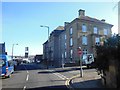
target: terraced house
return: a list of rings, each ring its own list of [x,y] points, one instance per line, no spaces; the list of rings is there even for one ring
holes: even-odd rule
[[[80,9],[78,14],[78,17],[73,20],[74,21],[69,22],[65,22],[64,29],[64,33],[61,33],[58,35],[59,39],[57,39],[59,42],[57,46],[56,45],[53,47],[58,47],[59,49],[56,53],[60,54],[58,55],[58,59],[57,59],[61,65],[58,66],[62,66],[63,62],[65,65],[70,64],[78,64],[79,59],[78,52],[78,47],[82,47],[81,48],[83,52],[83,54],[94,54],[94,57],[96,54],[95,49],[95,45],[103,44],[102,43],[102,41],[107,38],[112,36],[111,27],[112,29],[113,25],[106,22],[105,19],[99,20],[85,15],[85,10]]]

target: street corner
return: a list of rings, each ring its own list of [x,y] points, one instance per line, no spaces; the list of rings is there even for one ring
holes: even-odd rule
[[[67,88],[71,89],[71,90],[75,88],[73,85],[74,81],[74,79],[78,78],[79,77],[80,77],[79,73],[78,75],[72,77],[66,80],[65,84],[67,87]]]

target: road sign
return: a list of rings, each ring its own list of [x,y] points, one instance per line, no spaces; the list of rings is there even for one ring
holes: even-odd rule
[[[81,55],[82,53],[82,51],[79,47],[78,49],[78,54]]]

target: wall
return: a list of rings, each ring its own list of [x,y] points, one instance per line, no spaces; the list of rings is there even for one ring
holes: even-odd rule
[[[105,81],[104,81],[102,77],[103,82],[103,86],[104,85],[109,88],[117,88],[118,87],[117,82],[118,68],[118,63],[116,59],[116,61],[114,60],[110,60],[109,65],[109,69],[110,70],[106,71],[105,72],[106,75],[104,75]],[[106,83],[105,84],[105,82],[106,82]]]

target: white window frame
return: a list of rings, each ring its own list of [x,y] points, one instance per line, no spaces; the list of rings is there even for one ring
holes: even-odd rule
[[[84,23],[82,26],[82,32],[87,32],[87,27]]]
[[[87,54],[88,52],[88,50],[87,49],[83,49],[83,54]]]
[[[73,58],[73,50],[71,48],[70,53],[70,58]]]
[[[87,36],[82,36],[82,45],[87,45],[88,44],[87,40]]]
[[[67,43],[65,41],[65,50],[67,47]]]
[[[67,38],[65,33],[65,35],[65,41]]]
[[[67,52],[65,50],[64,55],[65,53],[65,58],[67,58]]]
[[[98,34],[98,28],[96,27],[92,28],[94,29],[94,34]]]
[[[108,35],[108,29],[104,29],[104,35]]]
[[[98,45],[100,44],[100,37],[96,37],[95,40],[95,44]]]
[[[74,39],[70,38],[70,46],[73,46],[73,40]]]
[[[71,26],[70,31],[70,35],[74,34],[73,33],[73,28]]]

